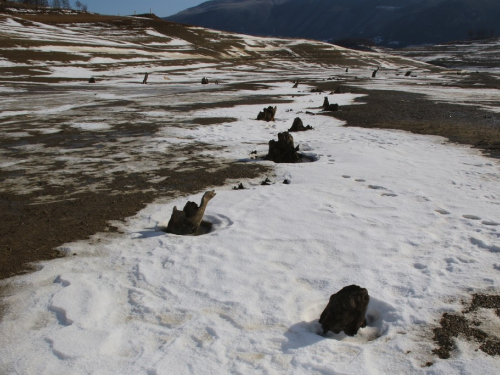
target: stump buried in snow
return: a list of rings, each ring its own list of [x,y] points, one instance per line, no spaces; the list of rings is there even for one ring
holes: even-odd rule
[[[91,77],[88,82],[89,83],[96,83],[96,81],[94,77]]]
[[[329,302],[321,315],[319,322],[322,326],[325,335],[329,330],[337,334],[344,330],[345,335],[353,336],[357,333],[359,329],[366,326],[366,312],[369,301],[369,297],[367,289],[359,287],[358,285],[351,285],[343,288],[338,292],[330,296]]]
[[[205,77],[203,77],[201,81],[201,84],[209,84],[209,80]]]
[[[313,127],[309,125],[305,127],[304,126],[302,120],[298,117],[296,117],[291,127],[288,131],[291,132],[305,131],[309,130],[313,130]]]
[[[329,100],[328,97],[325,97],[324,100],[322,107],[324,108],[328,107],[330,103],[329,104]]]
[[[275,116],[277,109],[276,105],[275,107],[270,106],[268,107],[263,109],[263,111],[259,112],[258,117],[257,115],[257,120],[261,120],[269,122],[269,121],[273,121],[275,120]]]
[[[405,77],[411,76],[412,72],[413,71],[407,71],[405,75]]]
[[[142,84],[147,84],[148,76],[150,74],[146,73],[145,74]]]
[[[216,195],[215,191],[208,191],[203,196],[199,207],[195,202],[188,201],[181,212],[174,206],[172,214],[165,232],[180,235],[199,234],[202,223],[203,216],[208,202]],[[210,226],[212,224],[206,223]]]
[[[268,154],[266,158],[275,162],[276,163],[295,163],[300,161],[301,159],[300,155],[298,154],[299,146],[295,147],[294,144],[293,137],[287,132],[283,132],[278,134],[278,141],[273,140],[269,141],[269,150]]]

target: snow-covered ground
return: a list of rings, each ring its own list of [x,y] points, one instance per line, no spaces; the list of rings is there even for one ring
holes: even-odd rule
[[[402,132],[348,128],[330,117],[298,115],[315,130],[294,135],[302,150],[318,160],[312,163],[277,165],[273,186],[260,186],[257,181],[243,181],[247,190],[220,189],[209,205],[205,217],[215,224],[212,233],[197,237],[183,237],[162,233],[158,228],[168,220],[174,205],[181,206],[188,200],[200,200],[200,195],[152,204],[123,224],[123,234],[96,234],[91,240],[66,245],[69,257],[44,263],[41,271],[9,280],[14,292],[6,301],[9,306],[0,327],[0,369],[2,373],[59,374],[219,374],[223,373],[366,374],[411,373],[446,374],[472,373],[495,374],[500,370],[499,360],[476,350],[474,344],[460,341],[450,360],[440,360],[432,356],[432,331],[443,312],[461,310],[461,300],[476,291],[498,290],[500,219],[499,162],[481,156],[476,150],[444,143],[442,138],[413,135]],[[243,160],[253,147],[265,154],[265,143],[289,127],[299,111],[321,106],[322,96],[309,94],[286,106],[289,112],[280,111],[276,123],[262,123],[253,119],[260,105],[198,111],[193,116],[238,118],[237,122],[189,129],[190,134],[230,148],[223,156]],[[357,284],[369,290],[368,326],[353,337],[331,333],[322,338],[317,320],[330,295],[348,284]],[[294,93],[288,84],[268,88],[268,94]],[[334,95],[340,105],[353,101],[354,94]],[[290,185],[280,183],[286,178],[292,181]],[[270,163],[251,159],[250,163]]]
[[[180,142],[201,139],[210,144],[224,146],[221,151],[207,151],[207,155],[255,163],[271,163],[247,157],[255,148],[260,156],[267,152],[267,142],[289,128],[297,115],[315,130],[293,135],[301,150],[316,161],[309,163],[275,165],[274,185],[261,187],[260,180],[242,181],[247,190],[231,190],[240,180],[221,188],[208,206],[205,218],[215,224],[211,233],[196,237],[182,237],[161,232],[174,206],[182,207],[187,200],[199,201],[201,194],[154,202],[121,225],[122,234],[99,233],[89,240],[64,245],[68,257],[42,263],[39,271],[0,282],[10,288],[0,326],[0,374],[285,374],[497,374],[500,370],[498,358],[487,356],[472,343],[459,339],[450,359],[442,360],[433,355],[433,331],[443,313],[460,311],[473,292],[498,292],[500,263],[500,163],[468,147],[448,144],[443,138],[414,135],[403,132],[347,127],[331,117],[308,115],[306,111],[319,112],[324,95],[307,93],[311,87],[301,87],[300,97],[290,83],[276,83],[276,74],[292,78],[302,77],[320,81],[334,69],[305,60],[289,62],[285,57],[274,66],[208,64],[154,66],[149,85],[131,90],[130,79],[145,69],[134,62],[103,74],[108,81],[96,83],[96,94],[75,91],[39,110],[36,100],[30,110],[22,110],[21,99],[13,99],[3,107],[2,118],[45,116],[100,100],[127,98],[137,107],[161,103],[169,89],[180,105],[194,100],[216,102],[246,94],[240,90],[203,93],[198,78],[204,75],[221,79],[221,83],[254,82],[268,87],[250,94],[294,97],[293,103],[280,105],[275,123],[256,122],[255,117],[262,106],[251,105],[191,111],[174,116],[236,118],[235,122],[213,125],[168,128],[154,136]],[[319,335],[318,319],[331,294],[352,283],[369,289],[368,325],[354,337],[337,334]],[[404,79],[382,72],[368,87],[407,91],[423,85],[436,100],[453,102],[468,90],[429,89],[430,81],[445,79],[438,75]],[[350,70],[351,78],[371,74],[367,66],[407,69],[382,56],[343,51],[364,63]],[[71,121],[71,126],[86,132],[108,130],[122,119],[121,106],[93,121]],[[80,65],[75,73],[68,64],[49,68],[52,77],[85,77],[96,71]],[[85,44],[139,50],[136,44],[93,36]],[[242,38],[255,50],[278,48],[260,38]],[[20,25],[5,21],[1,33],[30,34]],[[342,105],[354,102],[355,94],[334,94],[329,99]],[[500,336],[500,317],[490,314],[491,334]],[[492,93],[478,91],[466,100],[482,102]],[[0,92],[23,94],[23,89],[11,83]],[[170,47],[190,48],[189,42],[172,39]],[[144,111],[151,118],[174,115],[159,111]],[[172,61],[176,52],[157,52]],[[45,39],[42,25],[33,38]],[[58,131],[57,124],[49,124],[45,132]],[[60,30],[52,34],[53,40],[64,37]],[[10,137],[31,136],[21,130]],[[148,168],[145,162],[133,164],[135,168]],[[176,74],[163,79],[176,66]],[[11,168],[11,160],[0,167]],[[92,28],[80,26],[87,33]]]

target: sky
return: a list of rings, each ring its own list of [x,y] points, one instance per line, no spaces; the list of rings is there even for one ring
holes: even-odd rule
[[[108,0],[104,1],[100,0],[80,0],[83,4],[87,4],[89,11],[103,14],[116,15],[130,15],[137,11],[137,14],[148,13],[151,9],[153,13],[160,17],[170,16],[188,8],[196,6],[206,1],[207,0],[143,0],[139,1],[135,0]],[[69,0],[73,7],[76,0]]]

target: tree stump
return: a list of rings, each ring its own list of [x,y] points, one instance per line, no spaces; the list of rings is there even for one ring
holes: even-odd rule
[[[88,82],[89,83],[96,83],[96,81],[94,77],[91,77]]]
[[[372,77],[372,78],[376,78],[376,75],[378,71],[378,69],[374,71],[373,70]]]
[[[201,84],[209,84],[209,80],[205,77],[203,77],[201,81]]]
[[[349,72],[349,68],[346,68],[345,72],[348,73]]]
[[[147,84],[148,76],[150,74],[146,73],[145,74],[142,84]]]
[[[407,71],[405,75],[405,77],[411,76],[412,72],[413,71]]]
[[[181,212],[175,206],[165,232],[180,235],[198,234],[202,223],[203,216],[208,202],[216,195],[215,191],[208,191],[203,196],[199,207],[195,202],[188,201]]]
[[[293,137],[287,132],[283,132],[278,134],[278,141],[272,140],[269,143],[269,150],[268,154],[266,158],[275,162],[276,163],[295,163],[300,161],[301,159],[300,155],[298,154],[299,146],[295,147],[294,144]]]
[[[269,122],[270,121],[274,121],[275,119],[275,114],[277,110],[277,109],[276,105],[275,107],[270,106],[268,107],[263,109],[263,111],[259,112],[258,117],[257,115],[257,120],[261,120]]]
[[[288,131],[290,132],[294,132],[311,130],[313,129],[312,127],[308,125],[309,126],[304,127],[302,120],[298,117],[296,117],[291,127]]]
[[[325,97],[324,100],[322,107],[325,108],[329,106],[330,104],[328,98],[329,97]]]
[[[365,316],[369,300],[368,290],[355,285],[351,285],[343,288],[338,292],[330,296],[329,302],[321,315],[319,322],[322,326],[325,335],[329,330],[337,334],[344,330],[345,335],[353,336],[357,333],[359,329],[366,326],[366,320]]]
[[[297,80],[294,85],[293,88],[298,88],[299,80]]]
[[[334,104],[329,104],[326,108],[325,106],[324,111],[330,111],[335,112],[333,111],[338,111],[339,107],[340,106],[336,103]]]

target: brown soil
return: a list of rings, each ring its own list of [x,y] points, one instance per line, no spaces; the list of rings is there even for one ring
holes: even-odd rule
[[[158,197],[172,197],[179,193],[190,194],[201,191],[210,186],[221,186],[225,184],[226,179],[240,179],[255,178],[269,170],[259,164],[229,163],[216,171],[207,171],[213,164],[208,161],[198,163],[199,168],[194,172],[178,172],[167,169],[156,172],[159,176],[168,177],[163,184],[149,183],[147,173],[125,174],[117,176],[109,186],[109,191],[79,193],[66,200],[60,191],[46,185],[42,191],[31,195],[0,194],[0,220],[2,224],[0,231],[0,244],[2,256],[0,260],[0,280],[34,269],[28,263],[65,255],[55,248],[65,243],[86,238],[98,232],[114,230],[109,224],[109,220],[121,220],[134,214]],[[43,204],[32,204],[41,193],[61,197],[60,201]]]
[[[500,114],[484,110],[474,106],[433,102],[424,95],[399,91],[386,91],[382,90],[370,91],[353,87],[344,86],[347,92],[368,94],[366,97],[359,98],[358,102],[367,103],[363,105],[342,106],[338,112],[324,114],[346,121],[346,126],[354,126],[368,128],[395,129],[403,130],[418,134],[443,136],[456,143],[471,145],[482,150],[485,154],[500,159]]]
[[[478,343],[478,348],[488,355],[500,355],[500,341],[498,337],[495,337],[476,327],[480,327],[482,323],[474,314],[479,309],[495,309],[496,315],[500,317],[500,296],[492,295],[474,294],[470,304],[461,314],[451,314],[447,313],[443,314],[439,327],[434,329],[434,341],[438,347],[432,351],[442,359],[446,359],[450,357],[451,353],[455,346],[455,339],[459,337],[466,340]]]

